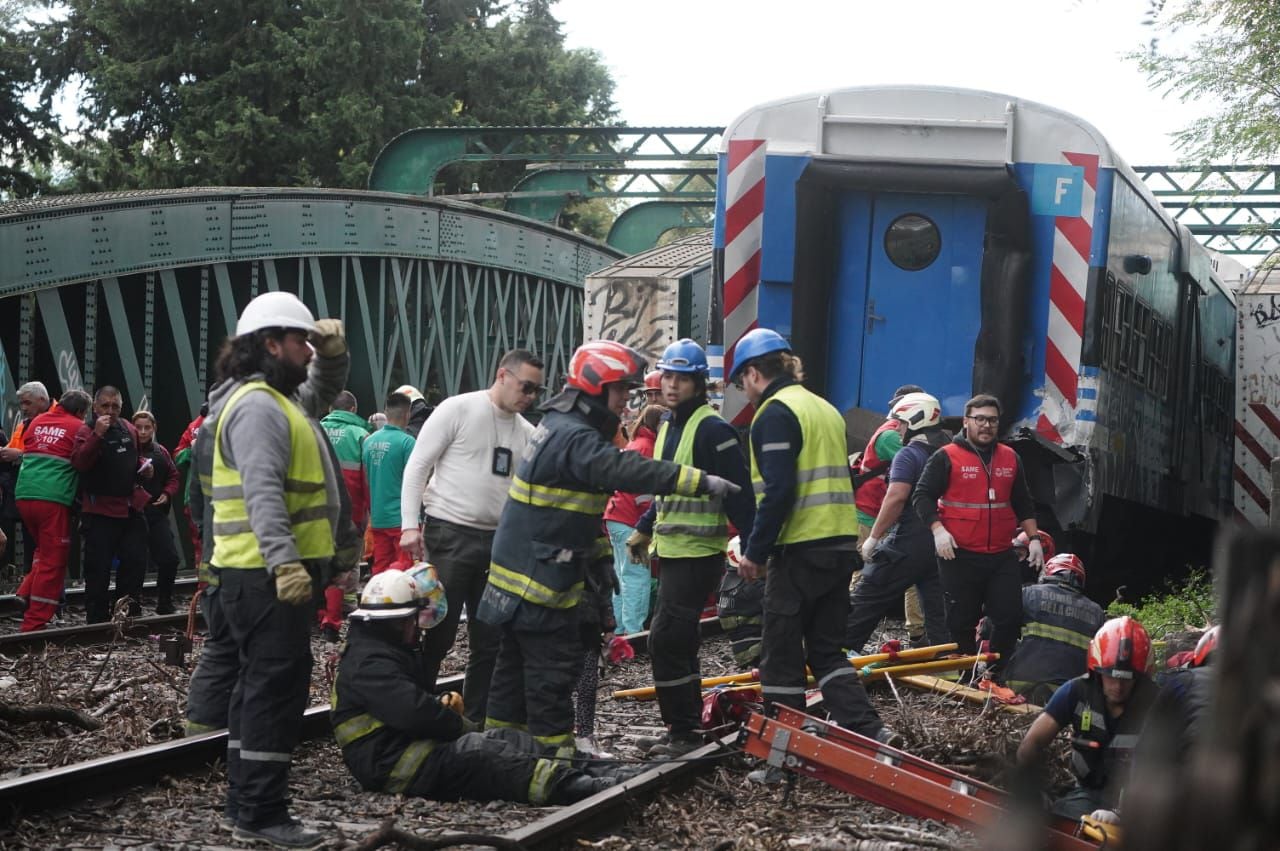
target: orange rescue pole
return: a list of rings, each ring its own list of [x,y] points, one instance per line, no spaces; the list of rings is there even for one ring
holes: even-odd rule
[[[884,662],[890,662],[896,667],[899,662],[930,659],[941,653],[951,652],[957,649],[958,645],[951,643],[940,645],[910,649],[894,653],[880,653],[850,658],[850,664],[857,667]],[[705,689],[718,686],[757,682],[759,678],[759,670],[753,670],[748,672],[701,679],[701,687]],[[653,686],[615,691],[612,696],[616,700],[646,700],[656,698],[656,689]]]

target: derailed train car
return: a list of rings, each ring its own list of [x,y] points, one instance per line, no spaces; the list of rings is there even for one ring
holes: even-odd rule
[[[1118,583],[1140,557],[1150,567],[1205,559],[1212,524],[1229,511],[1235,310],[1231,294],[1214,275],[1210,255],[1169,215],[1096,129],[1080,119],[1050,107],[1002,94],[937,87],[894,86],[843,89],[785,99],[753,108],[729,125],[722,144],[714,241],[726,352],[752,326],[771,327],[788,337],[805,362],[810,385],[844,412],[853,446],[879,422],[895,386],[916,382],[941,399],[946,416],[960,417],[966,399],[978,392],[995,393],[1004,403],[1001,432],[1023,457],[1046,525],[1073,533],[1072,546],[1103,559]],[[745,421],[744,399],[729,391],[725,411]]]

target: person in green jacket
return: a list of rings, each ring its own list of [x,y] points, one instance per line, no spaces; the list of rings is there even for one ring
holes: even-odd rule
[[[334,401],[330,411],[321,421],[326,435],[336,454],[342,469],[342,477],[351,500],[352,518],[359,532],[363,535],[369,509],[369,499],[362,462],[362,446],[371,429],[367,421],[356,413],[358,399],[349,391],[343,390]]]
[[[81,390],[71,390],[64,395],[56,407],[35,417],[24,430],[23,454],[15,489],[16,504],[23,522],[35,540],[35,551],[31,571],[26,574],[17,592],[26,607],[20,631],[27,632],[43,629],[56,613],[63,591],[70,544],[71,506],[78,493],[80,476],[70,462],[75,439],[90,404],[90,397]]]
[[[356,413],[358,405],[356,397],[350,391],[342,390],[335,399],[328,414],[321,420],[321,424],[341,468],[341,476],[351,502],[351,517],[360,536],[364,535],[369,509],[369,499],[362,457],[363,443],[372,430],[368,422]],[[358,587],[358,577],[354,571],[345,571],[333,576],[323,590],[324,602],[317,612],[322,633],[329,642],[338,642],[345,611],[354,608],[355,592]]]
[[[386,401],[387,424],[364,442],[363,461],[370,499],[370,524],[373,542],[372,573],[376,575],[390,568],[406,570],[413,564],[413,555],[400,547],[401,531],[401,495],[405,468],[414,449],[415,439],[407,432],[413,400],[406,394],[393,392]]]

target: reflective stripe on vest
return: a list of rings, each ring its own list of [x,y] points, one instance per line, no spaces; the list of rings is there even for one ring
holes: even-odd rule
[[[695,558],[724,553],[727,544],[728,526],[721,498],[708,496],[680,496],[672,495],[659,497],[654,532],[654,546],[659,556],[669,558]],[[660,455],[665,449],[670,421],[664,420],[660,426],[655,444],[662,460],[672,460],[686,468],[693,467],[693,449],[698,428],[705,419],[720,419],[712,407],[704,404],[693,411],[686,422],[672,458],[668,459]]]
[[[298,405],[262,381],[246,382],[231,395],[219,416],[215,431],[213,467],[209,491],[213,504],[212,552],[210,563],[220,568],[258,568],[267,567],[249,522],[240,473],[226,464],[221,449],[222,427],[228,413],[239,400],[250,392],[266,392],[278,403],[288,422],[291,448],[284,486],[283,498],[299,557],[305,560],[331,557],[335,551],[321,455],[320,439],[310,421]]]
[[[849,472],[843,419],[829,403],[797,383],[783,387],[756,410],[757,419],[770,404],[781,403],[791,410],[800,424],[803,442],[797,461],[797,483],[795,499],[776,541],[780,545],[857,534],[857,520]],[[751,454],[751,473],[758,504],[763,498],[764,483],[753,450]]]
[[[406,789],[436,745],[434,740],[415,740],[408,745],[389,773],[384,791],[393,794],[400,794]],[[365,737],[387,725],[369,713],[360,713],[334,726],[333,730],[335,741],[342,748]],[[330,690],[331,713],[337,706],[337,675]]]
[[[1023,630],[1023,637],[1037,637],[1061,642],[1087,651],[1092,637],[1061,627],[1037,622],[1027,623]]]
[[[603,514],[611,494],[605,494],[551,487],[528,482],[515,475],[508,495],[512,500],[540,507],[551,508],[587,514]]]
[[[578,581],[566,589],[558,591],[538,582],[520,572],[509,569],[491,561],[488,582],[500,590],[541,606],[560,609],[567,609],[575,607],[581,598],[585,582]]]
[[[1017,517],[1011,506],[1011,494],[1020,469],[1016,451],[1004,444],[996,443],[988,465],[973,449],[952,442],[940,450],[946,453],[950,462],[949,480],[945,491],[937,503],[939,519],[955,540],[957,547],[971,552],[992,553],[1007,551],[1017,530]]]

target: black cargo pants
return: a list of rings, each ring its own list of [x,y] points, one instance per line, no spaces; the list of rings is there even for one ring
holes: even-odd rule
[[[930,646],[947,643],[950,639],[936,557],[931,541],[910,541],[900,548],[883,546],[862,569],[860,580],[851,594],[851,604],[844,635],[844,647],[856,653],[862,653],[866,643],[881,620],[889,614],[900,615],[902,594],[913,585],[917,590],[925,621],[926,640]]]
[[[485,723],[487,729],[510,727],[527,729],[539,744],[572,752],[574,748],[574,715],[573,692],[584,660],[577,609],[552,609],[521,601],[510,618],[499,626],[501,641],[490,688]]]
[[[968,655],[976,652],[976,627],[984,613],[992,627],[991,651],[1001,654],[1001,659],[989,668],[991,678],[1002,683],[1004,666],[1013,654],[1021,631],[1022,606],[1020,566],[1012,550],[998,553],[980,553],[957,549],[953,560],[936,560],[946,603],[946,615],[951,640],[957,644],[960,653]]]
[[[226,727],[231,695],[239,675],[239,655],[237,646],[232,639],[223,609],[219,585],[208,584],[201,593],[201,604],[207,632],[202,644],[199,658],[189,681],[186,716],[188,736]]]
[[[699,619],[710,594],[717,588],[724,569],[724,555],[717,554],[698,558],[661,558],[657,608],[650,627],[649,650],[661,716],[674,734],[690,733],[701,729],[701,698],[699,654],[700,644]]]
[[[427,516],[423,531],[423,539],[428,561],[434,565],[445,590],[448,605],[445,620],[425,633],[422,643],[422,665],[428,689],[434,689],[441,664],[454,645],[460,617],[465,606],[467,612],[468,652],[463,692],[467,718],[477,722],[483,722],[501,634],[495,626],[478,620],[476,612],[487,582],[494,532],[459,525]]]
[[[308,696],[312,662],[309,633],[316,614],[313,603],[296,606],[283,603],[276,598],[274,580],[265,569],[222,569],[220,594],[229,633],[239,655],[239,671],[228,711],[228,781],[235,798],[228,797],[228,816],[233,814],[238,825],[259,829],[288,821],[287,800],[289,767]]]
[[[168,512],[149,509],[145,513],[147,528],[147,548],[150,562],[156,567],[156,589],[158,602],[171,602],[175,580],[180,558],[173,535]]]
[[[128,517],[113,517],[83,512],[81,518],[84,546],[85,605],[88,624],[110,621],[112,614],[112,599],[109,592],[113,559],[118,561],[116,580],[116,598],[128,596],[133,599],[129,614],[134,617],[141,613],[140,603],[145,571],[148,534],[145,517],[137,511],[130,511]]]
[[[769,560],[765,581],[764,616],[760,673],[765,704],[777,703],[801,710],[805,708],[806,662],[819,684],[827,710],[836,723],[862,735],[874,737],[883,726],[854,668],[849,663],[841,648],[849,605],[848,587],[856,560],[855,552],[830,549],[783,549]]]

